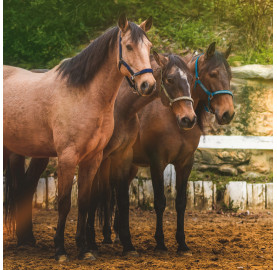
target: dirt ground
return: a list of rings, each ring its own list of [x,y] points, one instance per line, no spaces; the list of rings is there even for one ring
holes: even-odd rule
[[[100,255],[95,261],[87,262],[78,260],[74,238],[76,229],[76,210],[71,210],[66,227],[65,239],[67,251],[70,257],[70,261],[59,265],[54,259],[54,246],[53,239],[57,218],[57,211],[35,210],[34,219],[34,229],[38,247],[21,247],[17,248],[15,239],[4,231],[4,269],[79,269],[225,269],[273,269],[273,213],[266,210],[251,212],[248,216],[243,213],[229,214],[218,214],[214,212],[187,212],[185,216],[185,228],[187,243],[192,251],[192,255],[181,256],[176,253],[177,245],[175,240],[176,220],[175,211],[165,210],[164,223],[165,239],[168,250],[167,254],[156,253],[154,249],[155,245],[154,235],[155,223],[155,211],[144,211],[132,208],[130,212],[130,221],[133,242],[141,256],[137,258],[125,258],[121,256],[122,249],[120,245],[107,245],[100,248]],[[100,246],[102,238],[101,230],[97,227],[97,239]]]

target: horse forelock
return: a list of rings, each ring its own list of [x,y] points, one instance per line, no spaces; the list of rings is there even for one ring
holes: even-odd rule
[[[192,75],[186,63],[178,56],[174,54],[170,54],[166,56],[169,58],[169,62],[165,68],[165,69],[164,73],[167,74],[175,65],[178,68],[187,75],[187,78],[190,82],[192,79]]]

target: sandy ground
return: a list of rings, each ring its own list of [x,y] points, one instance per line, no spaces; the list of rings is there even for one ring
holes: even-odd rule
[[[235,214],[218,214],[214,212],[187,212],[185,228],[187,243],[193,252],[191,256],[181,256],[176,253],[177,245],[175,240],[176,220],[175,212],[166,210],[164,217],[164,227],[166,244],[169,250],[167,254],[156,253],[154,249],[155,245],[154,235],[155,221],[155,212],[131,208],[130,213],[132,240],[141,256],[137,258],[125,258],[121,256],[122,249],[120,245],[108,245],[100,247],[100,255],[95,261],[87,262],[77,260],[77,252],[74,239],[76,227],[76,210],[72,210],[69,215],[65,235],[67,251],[70,257],[70,262],[59,264],[54,260],[54,246],[53,239],[57,218],[57,211],[35,210],[34,219],[34,228],[37,241],[37,247],[16,247],[16,239],[4,232],[4,269],[113,269],[272,269],[273,257],[273,220],[272,211],[256,211],[247,216],[239,213]],[[99,245],[102,239],[101,230],[97,227],[97,238]]]

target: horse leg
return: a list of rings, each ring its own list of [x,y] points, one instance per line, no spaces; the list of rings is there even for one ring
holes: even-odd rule
[[[117,186],[116,188],[117,194],[118,216],[119,216],[118,221],[119,236],[121,244],[123,245],[123,255],[127,255],[136,256],[138,255],[133,245],[131,240],[131,236],[129,226],[129,188],[128,181],[125,180],[127,179],[120,179],[120,181]]]
[[[166,205],[166,199],[164,193],[164,179],[163,175],[164,167],[158,160],[154,160],[154,161],[151,160],[150,164],[150,168],[152,180],[153,189],[154,193],[154,206],[156,214],[156,227],[155,238],[157,245],[156,244],[155,250],[160,251],[167,251],[167,247],[166,247],[164,242],[163,223],[163,215]]]
[[[175,166],[176,174],[176,188],[177,192],[175,206],[176,206],[177,216],[177,224],[176,239],[178,244],[178,248],[177,251],[180,252],[187,252],[191,249],[187,246],[185,242],[184,223],[184,216],[186,207],[187,197],[187,188],[188,178],[191,172],[191,171],[193,164],[193,158],[184,166]]]
[[[55,259],[61,262],[67,261],[68,259],[64,246],[64,232],[66,220],[68,214],[70,210],[71,204],[71,193],[73,180],[75,172],[75,168],[78,162],[78,158],[75,154],[75,150],[67,149],[58,157],[58,221],[56,233],[54,239],[56,253],[55,251]]]
[[[86,234],[88,246],[88,248],[93,254],[96,258],[98,255],[98,247],[95,240],[95,215],[98,203],[97,200],[97,195],[96,193],[94,197],[92,193],[90,203],[88,214]]]
[[[115,215],[114,219],[113,228],[116,236],[115,237],[114,243],[120,243],[119,234],[119,214],[117,204],[116,206]],[[128,182],[129,187],[132,181],[135,177],[138,171],[138,167],[133,164],[132,163],[130,170],[130,172]]]
[[[103,192],[101,192],[102,196],[101,201],[102,199],[102,204],[104,208],[104,219],[103,234],[104,238],[102,242],[102,244],[112,244],[111,235],[111,208],[110,210],[111,202],[111,194],[110,175],[110,166],[111,162],[110,158],[109,158],[104,161],[103,161],[100,168],[101,176],[101,184],[103,187]]]
[[[29,244],[34,245],[36,241],[33,233],[32,212],[32,208],[33,196],[36,190],[39,179],[41,175],[47,166],[49,158],[32,158],[29,166],[25,174],[24,182],[21,186],[22,195],[18,204],[17,208],[19,213],[22,217],[16,221],[17,226],[16,231],[18,239],[18,244]]]
[[[88,260],[94,260],[95,258],[91,252],[89,251],[88,242],[86,238],[87,226],[87,219],[90,201],[90,196],[92,187],[92,183],[95,176],[102,160],[103,153],[102,151],[93,156],[88,157],[84,160],[80,162],[79,166],[78,179],[78,219],[76,237],[75,236],[77,246],[79,250],[78,258]]]

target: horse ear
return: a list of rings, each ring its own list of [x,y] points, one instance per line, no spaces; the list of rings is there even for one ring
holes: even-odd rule
[[[121,14],[118,21],[118,25],[122,32],[125,33],[127,30],[128,26],[128,22],[127,18],[125,14]]]
[[[205,53],[205,60],[209,59],[210,58],[214,55],[215,51],[215,46],[216,42],[214,42],[210,44],[206,52]]]
[[[153,20],[151,15],[147,20],[143,21],[140,25],[140,29],[141,27],[143,31],[146,32],[147,32],[151,29]]]
[[[164,67],[168,64],[169,59],[166,57],[162,55],[157,53],[158,52],[153,51],[153,55],[155,60],[159,66],[163,68]]]
[[[229,45],[228,49],[225,51],[224,55],[226,59],[229,57],[231,51],[232,45]]]

